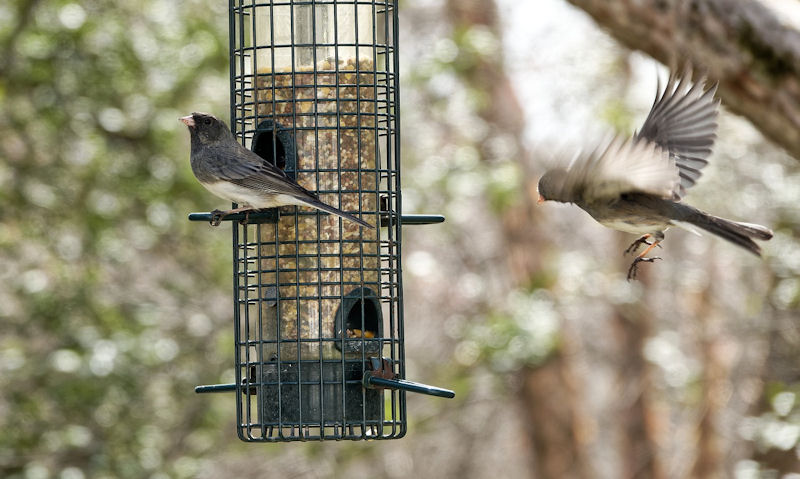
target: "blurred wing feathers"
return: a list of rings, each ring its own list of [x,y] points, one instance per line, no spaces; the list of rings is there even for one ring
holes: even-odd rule
[[[624,193],[639,192],[651,194],[664,198],[674,199],[680,181],[675,163],[667,151],[650,142],[633,139],[625,140],[615,136],[606,146],[597,149],[588,154],[579,155],[568,168],[566,180],[564,186],[575,197],[587,202],[614,198]]]
[[[674,158],[681,178],[678,197],[684,196],[686,189],[694,185],[701,174],[701,170],[707,163],[707,158],[710,154],[715,140],[717,125],[716,121],[719,101],[714,98],[717,86],[704,90],[705,78],[693,84],[691,80],[691,70],[687,68],[683,75],[672,74],[665,88],[656,98],[649,114],[636,138],[652,142],[664,149]]]

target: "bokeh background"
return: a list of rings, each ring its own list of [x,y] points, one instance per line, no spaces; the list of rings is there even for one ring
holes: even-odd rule
[[[555,477],[800,477],[800,327],[800,175],[794,147],[772,132],[774,143],[764,139],[764,116],[752,123],[734,88],[724,87],[717,146],[702,179],[686,198],[692,204],[721,216],[768,225],[776,231],[760,260],[716,238],[670,230],[658,263],[643,265],[639,282],[625,282],[628,261],[619,254],[633,238],[602,228],[574,206],[536,205],[535,185],[545,163],[586,146],[590,139],[607,131],[630,132],[643,121],[666,67],[617,41],[619,26],[604,31],[590,15],[592,0],[536,0],[401,0],[400,41],[404,212],[445,214],[446,224],[405,228],[404,244],[406,345],[409,378],[456,389],[455,400],[408,395],[409,433],[402,441],[268,445],[242,443],[236,438],[234,397],[194,394],[194,385],[234,380],[229,231],[187,221],[186,214],[222,206],[191,177],[187,133],[177,117],[196,110],[228,116],[227,1],[7,0],[0,5],[0,457],[0,477],[16,478],[417,477],[422,478]],[[767,10],[787,33],[780,39],[798,48],[782,50],[779,87],[800,82],[797,0],[745,0],[738,5]],[[710,24],[724,0],[703,0],[698,16]],[[779,94],[774,110],[798,108]],[[685,2],[637,2],[663,9]],[[673,48],[676,61],[695,37]]]

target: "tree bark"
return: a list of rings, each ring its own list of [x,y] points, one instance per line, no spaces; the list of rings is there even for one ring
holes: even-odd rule
[[[627,48],[639,50],[672,67],[680,67],[687,60],[719,84],[718,95],[730,110],[749,119],[761,132],[796,158],[800,160],[800,32],[782,24],[773,12],[756,0],[567,0],[583,10]]]
[[[550,246],[537,225],[535,207],[537,178],[530,169],[529,154],[523,140],[525,124],[523,109],[504,67],[502,50],[489,55],[465,52],[459,60],[461,77],[468,86],[485,97],[475,113],[492,129],[487,138],[507,136],[514,141],[520,166],[523,172],[523,187],[526,193],[518,204],[505,208],[502,213],[501,224],[506,268],[514,287],[525,287],[535,283],[542,274],[541,256],[530,252]],[[562,329],[563,344],[553,351],[549,359],[534,367],[524,367],[519,372],[518,408],[525,419],[525,427],[533,450],[532,467],[540,479],[593,477],[586,455],[586,441],[582,436],[586,421],[575,382],[571,357],[565,350],[564,344],[569,344],[568,332]],[[447,12],[456,36],[474,27],[481,27],[493,33],[501,45],[502,33],[495,0],[447,0]],[[491,157],[488,142],[477,142],[483,158]]]
[[[592,477],[585,457],[583,421],[578,415],[579,407],[576,400],[580,395],[579,386],[572,375],[568,357],[560,351],[538,367],[521,370],[522,384],[520,388],[520,397],[525,417],[525,424],[535,453],[534,457],[535,469],[539,478],[575,478]]]
[[[725,338],[721,338],[717,331],[723,326],[717,324],[720,320],[713,311],[710,287],[706,287],[697,295],[694,309],[695,327],[699,331],[698,348],[702,370],[697,386],[701,388],[700,403],[697,408],[701,413],[695,429],[696,439],[696,453],[691,472],[693,478],[708,478],[725,477],[724,458],[722,454],[722,439],[718,430],[718,424],[725,408],[725,390],[730,371],[727,362],[722,359],[721,352]]]
[[[665,477],[659,454],[659,430],[660,417],[653,406],[651,395],[652,383],[649,365],[643,353],[645,343],[651,334],[650,318],[646,310],[638,307],[626,310],[617,310],[614,325],[621,360],[617,367],[618,386],[621,394],[619,402],[619,425],[621,432],[620,456],[623,477],[630,478],[644,477],[656,479]]]

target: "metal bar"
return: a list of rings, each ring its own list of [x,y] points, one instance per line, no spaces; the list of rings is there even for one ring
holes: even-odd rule
[[[334,59],[333,66],[335,82],[336,100],[336,165],[337,177],[336,186],[340,191],[342,187],[342,178],[341,171],[342,163],[339,148],[340,131],[339,124],[339,109],[339,50],[335,45],[338,40],[337,19],[338,5],[332,4],[333,12],[333,39],[334,47],[333,51]],[[325,410],[325,396],[322,384],[324,373],[322,361],[322,343],[318,345],[320,362],[319,367],[320,393],[320,436],[325,428],[324,420]],[[314,133],[315,153],[314,157],[315,179],[318,189],[320,185],[319,176],[320,170],[319,159],[319,124],[320,116],[317,114],[314,118]],[[316,20],[315,18],[313,38],[315,46],[312,56],[314,64],[313,68],[314,74],[314,98],[319,98],[318,88],[319,84],[319,60],[317,56],[318,45]],[[320,316],[317,321],[320,333],[322,329],[322,300],[318,299],[320,306],[317,310]],[[317,238],[321,238],[322,231],[318,215],[317,218]],[[340,299],[342,294],[342,277],[339,276],[338,288]],[[342,221],[338,221],[339,232],[337,237],[342,238]],[[336,206],[342,208],[341,195],[336,195],[340,198]],[[319,102],[314,107],[314,112],[319,113]],[[341,265],[341,247],[339,253],[339,265]],[[320,283],[318,290],[322,296],[322,287]],[[317,268],[321,267],[322,263],[317,263]],[[319,252],[319,244],[316,251]],[[341,384],[342,390],[345,384]],[[341,396],[344,397],[344,389]],[[330,21],[329,17],[324,19]],[[341,375],[344,377],[344,370]],[[319,276],[322,271],[318,271]]]
[[[229,384],[203,385],[195,386],[195,392],[199,394],[204,393],[236,392],[236,383],[231,383]]]
[[[296,339],[297,383],[297,410],[298,434],[302,440],[305,413],[303,406],[302,396],[303,388],[301,384],[303,368],[301,364],[302,356],[302,347],[301,340],[302,334],[301,315],[301,303],[297,300],[295,324]],[[317,49],[314,45],[312,52],[312,82],[313,98],[318,98],[319,94],[317,88],[319,81],[317,71]],[[317,39],[317,7],[316,2],[311,1],[311,20],[310,24],[311,44],[316,45]],[[314,115],[314,142],[315,146],[314,167],[318,171],[319,134],[318,133],[319,117]],[[299,255],[299,220],[294,223],[294,237],[297,244],[294,249],[295,255]],[[299,284],[299,272],[300,268],[299,257],[295,257],[295,279]],[[293,63],[292,68],[292,82],[296,82],[298,67]],[[292,0],[291,7],[292,22],[294,22],[295,14],[295,4]],[[295,296],[300,297],[300,286],[298,283],[295,288]],[[299,180],[300,165],[298,164],[296,170],[297,180]],[[299,210],[296,205],[294,209],[296,215]],[[290,40],[295,43],[295,37]],[[276,248],[277,253],[281,251]]]
[[[378,377],[365,373],[363,381],[365,388],[383,387],[393,389],[399,389],[405,391],[447,398],[455,398],[455,393],[451,390],[445,389],[411,381],[400,379],[387,379]]]
[[[392,80],[391,85],[394,96],[394,115],[390,115],[390,122],[394,121],[394,135],[390,134],[395,149],[393,159],[396,173],[395,178],[396,210],[400,220],[394,230],[396,234],[396,261],[394,272],[396,274],[397,294],[391,297],[398,298],[397,305],[397,359],[399,363],[399,375],[405,378],[405,350],[404,341],[402,271],[402,265],[400,260],[402,256],[401,239],[401,232],[403,224],[401,187],[401,170],[400,166],[401,150],[400,98],[398,85],[399,59],[398,51],[399,41],[399,16],[397,12],[398,5],[397,0],[392,0],[391,11],[392,26],[391,31],[391,37],[394,53],[392,60]],[[401,389],[396,398],[392,394],[392,414],[401,417],[399,434],[395,429],[398,423],[395,419],[392,424],[392,435],[402,437],[405,433],[406,404],[405,399],[405,391]],[[389,0],[386,0],[388,11],[389,7]],[[387,79],[387,86],[391,83]],[[387,15],[387,24],[389,19]],[[394,336],[392,340],[394,345]]]
[[[230,98],[230,117],[231,125],[234,125],[236,113],[237,78],[236,71],[236,36],[237,27],[236,20],[240,14],[233,13],[236,8],[236,0],[229,0],[229,28],[230,84],[231,93]],[[232,267],[233,277],[233,295],[234,317],[233,326],[235,339],[239,336],[240,321],[238,281],[239,268],[238,237],[236,228],[234,228],[232,236],[233,250],[233,263]],[[234,353],[235,370],[236,377],[240,376],[239,368],[241,363],[240,346],[236,343]],[[242,418],[242,408],[241,397],[237,394],[236,407],[237,418]],[[214,386],[199,386],[194,390],[198,393],[213,392]],[[246,439],[242,433],[241,429],[237,423],[237,434],[242,441]],[[233,390],[236,391],[236,384],[233,384]],[[230,389],[219,389],[219,391],[227,391]],[[220,386],[231,386],[229,385],[216,385]]]
[[[277,217],[277,209],[266,209],[268,210],[255,211],[248,214],[242,213],[235,213],[227,216],[221,221],[243,221],[247,217],[249,223],[270,223],[275,221]],[[441,215],[417,214],[407,214],[399,216],[403,225],[422,225],[442,223],[445,222],[445,217]],[[189,221],[210,222],[212,218],[212,212],[195,212],[188,215]],[[389,225],[388,213],[381,213],[381,228]],[[324,212],[320,212],[320,214],[329,214]]]
[[[442,223],[445,221],[445,217],[442,215],[411,214],[401,214],[400,217],[402,226],[409,225],[422,225]]]
[[[373,188],[376,195],[376,209],[379,214],[381,207],[380,193],[381,185],[381,175],[382,163],[385,159],[381,157],[381,128],[379,116],[380,105],[379,80],[378,73],[379,69],[377,52],[378,48],[378,19],[376,15],[376,0],[372,0],[370,7],[370,21],[372,25],[371,37],[372,43],[371,47],[372,75],[371,82],[374,114],[372,134],[374,135],[374,145],[375,171]],[[384,274],[384,264],[378,257],[376,274],[379,282]],[[379,324],[377,329],[381,337],[385,336],[387,328],[384,324]],[[382,229],[378,228],[376,235],[376,239],[379,245],[381,244]],[[380,418],[381,423],[385,420],[385,407],[381,407]],[[380,285],[377,292],[379,304],[383,296]],[[362,390],[362,401],[366,404],[366,390]],[[380,215],[377,222],[383,227]],[[379,256],[383,255],[382,247],[379,251]],[[386,96],[387,110],[389,101]],[[362,352],[367,349],[362,345]],[[382,429],[378,436],[383,436]],[[357,35],[356,42],[360,40]],[[381,398],[382,403],[385,398]]]

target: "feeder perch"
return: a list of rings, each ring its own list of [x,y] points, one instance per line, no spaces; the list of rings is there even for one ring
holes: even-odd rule
[[[405,380],[401,259],[401,226],[443,222],[443,216],[402,215],[400,195],[397,30],[397,0],[272,0],[230,0],[231,126],[239,141],[331,205],[355,215],[377,227],[371,230],[314,209],[291,206],[250,213],[247,224],[240,224],[244,214],[226,216],[233,226],[234,307],[236,383],[196,387],[197,392],[236,392],[238,435],[243,441],[267,441],[389,439],[402,437],[406,431],[405,391],[452,398],[454,392]],[[189,220],[209,221],[212,213],[192,213]]]

